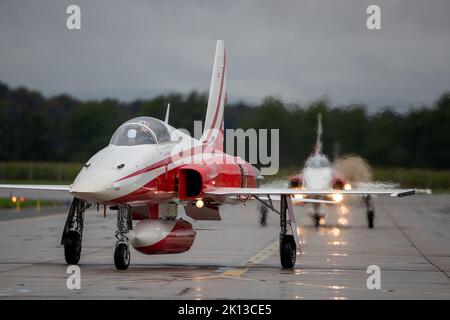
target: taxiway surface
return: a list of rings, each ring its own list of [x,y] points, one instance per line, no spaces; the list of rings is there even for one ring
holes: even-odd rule
[[[376,198],[375,230],[367,230],[364,210],[358,201],[325,209],[327,214],[325,224],[315,230],[307,214],[308,207],[296,208],[301,246],[294,271],[280,269],[278,249],[279,219],[276,214],[269,214],[267,227],[260,226],[255,205],[227,206],[222,216],[223,220],[194,222],[197,232],[197,238],[191,250],[183,254],[150,256],[143,255],[132,249],[131,267],[126,271],[116,271],[113,264],[115,211],[109,211],[105,219],[101,211],[89,210],[86,215],[81,263],[81,290],[69,290],[66,285],[67,276],[62,247],[59,243],[66,213],[54,213],[26,216],[17,213],[17,219],[11,219],[11,213],[0,219],[0,299],[247,299],[450,299],[450,196],[445,195],[407,197],[402,199]],[[369,265],[379,266],[381,273],[381,289],[368,290],[366,282],[369,276],[366,272]]]

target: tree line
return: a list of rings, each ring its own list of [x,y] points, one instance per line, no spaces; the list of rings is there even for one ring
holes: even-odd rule
[[[335,107],[326,99],[321,99],[305,105],[286,103],[275,97],[268,97],[257,105],[238,102],[227,104],[225,112],[225,128],[257,128],[280,129],[280,163],[282,167],[299,167],[311,152],[315,139],[317,113],[321,113],[324,129],[323,138],[324,152],[333,158],[343,154],[357,154],[367,159],[371,165],[386,167],[417,167],[443,169],[450,169],[450,92],[442,94],[432,105],[411,109],[405,113],[397,113],[394,108],[387,107],[376,113],[369,113],[365,105],[355,104]],[[206,112],[207,94],[194,91],[188,94],[170,94],[160,95],[151,99],[126,102],[110,99],[87,101],[81,101],[68,95],[62,95],[46,98],[41,93],[21,87],[12,89],[0,82],[0,161],[51,161],[84,162],[98,150],[107,145],[116,128],[122,123],[134,117],[145,115],[163,119],[167,103],[171,104],[170,124],[175,127],[188,129],[192,133],[194,120],[203,120]]]

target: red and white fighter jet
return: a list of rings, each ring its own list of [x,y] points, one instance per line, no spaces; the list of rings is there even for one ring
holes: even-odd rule
[[[197,233],[188,221],[177,218],[177,205],[183,205],[187,215],[195,220],[220,220],[220,205],[227,203],[239,205],[248,200],[258,200],[280,216],[280,260],[283,268],[293,268],[296,260],[296,248],[299,244],[291,198],[295,195],[322,196],[339,193],[348,194],[383,194],[398,197],[414,194],[415,190],[322,190],[309,190],[282,188],[258,188],[259,172],[255,167],[241,159],[223,152],[223,131],[224,105],[226,101],[226,72],[227,64],[224,40],[217,43],[203,135],[198,140],[168,124],[168,113],[165,121],[150,117],[141,117],[130,120],[121,125],[113,135],[109,145],[89,159],[71,185],[21,185],[3,184],[0,188],[57,191],[70,192],[74,197],[64,228],[61,242],[64,246],[65,257],[67,264],[77,264],[80,259],[85,210],[91,205],[101,205],[117,211],[117,224],[114,260],[117,269],[127,269],[130,262],[129,244],[143,254],[160,254],[179,253],[189,250]],[[273,199],[280,200],[279,210],[273,204]],[[134,226],[133,220],[141,220]]]
[[[300,188],[308,190],[321,190],[325,189],[342,190],[351,190],[352,186],[339,171],[337,171],[326,155],[322,151],[322,121],[321,114],[318,114],[317,123],[317,135],[316,142],[314,146],[312,154],[308,157],[301,172],[293,176],[289,177],[289,188]],[[320,226],[320,221],[324,216],[323,210],[321,201],[312,204],[314,212],[311,216],[316,227]],[[310,199],[321,199],[328,200],[332,203],[340,203],[343,199],[343,195],[339,193],[328,196],[307,196]],[[293,198],[294,204],[303,204],[303,200],[305,196],[298,195]]]

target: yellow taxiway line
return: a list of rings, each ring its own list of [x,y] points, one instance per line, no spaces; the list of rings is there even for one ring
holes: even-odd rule
[[[243,275],[247,272],[254,266],[260,263],[266,259],[273,254],[278,247],[279,242],[280,241],[276,240],[258,253],[249,259],[245,262],[240,267],[227,270],[217,276],[230,277],[239,277]]]

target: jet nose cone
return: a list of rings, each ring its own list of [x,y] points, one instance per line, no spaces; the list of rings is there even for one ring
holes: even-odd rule
[[[86,175],[77,178],[69,191],[77,197],[90,202],[101,202],[105,201],[110,200],[113,189],[113,182],[105,178],[92,178]]]

